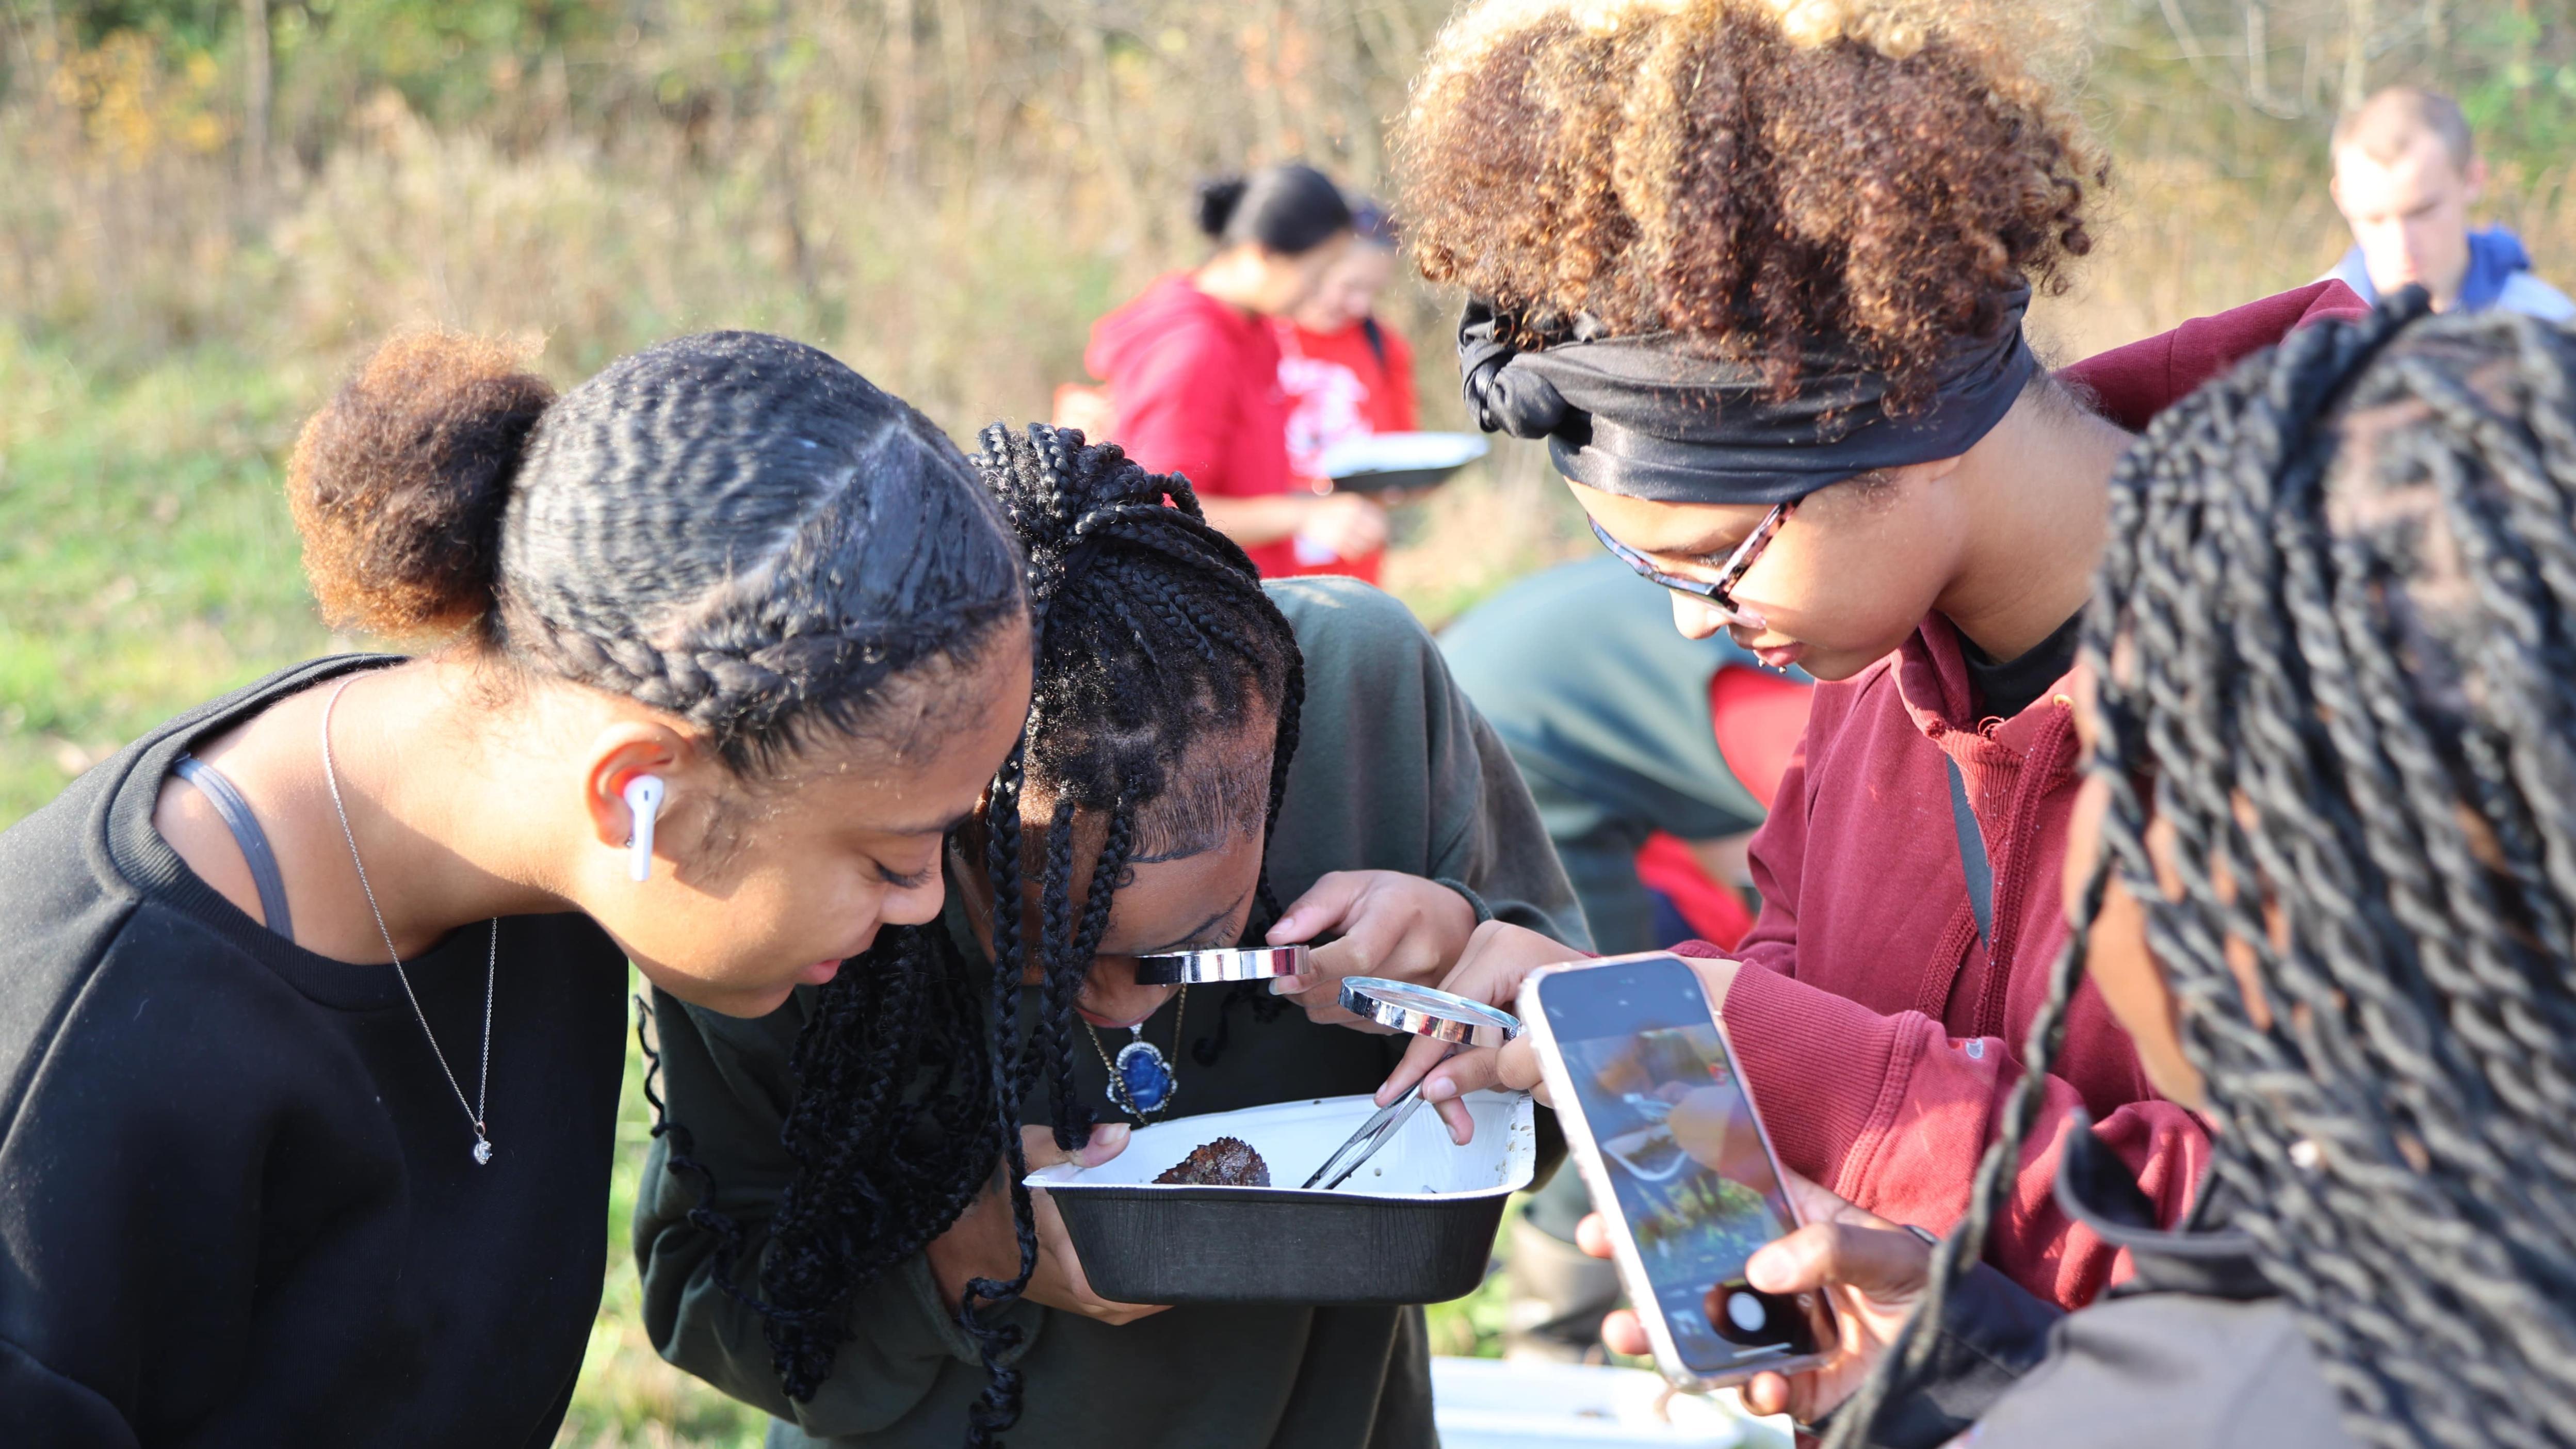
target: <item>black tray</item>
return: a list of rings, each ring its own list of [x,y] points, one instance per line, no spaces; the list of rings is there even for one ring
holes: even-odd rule
[[[1054,1194],[1093,1291],[1111,1301],[1144,1304],[1229,1303],[1416,1304],[1463,1298],[1482,1284],[1510,1192],[1412,1201],[1352,1198],[1333,1193],[1210,1187],[1173,1189],[1113,1188]]]
[[[1296,1187],[1375,1107],[1365,1096],[1286,1104],[1163,1122],[1137,1132],[1120,1158],[1088,1173],[1061,1167],[1030,1175],[1030,1186],[1049,1190],[1094,1292],[1113,1301],[1135,1303],[1421,1304],[1463,1297],[1482,1283],[1508,1197],[1532,1179],[1536,1127],[1527,1097],[1479,1091],[1467,1099],[1478,1120],[1476,1138],[1467,1148],[1452,1148],[1436,1113],[1424,1108],[1344,1189],[1325,1193]],[[1202,1143],[1231,1134],[1263,1150],[1278,1187],[1255,1188],[1152,1185],[1149,1178]],[[1367,1191],[1367,1183],[1421,1182],[1426,1176],[1452,1191]]]

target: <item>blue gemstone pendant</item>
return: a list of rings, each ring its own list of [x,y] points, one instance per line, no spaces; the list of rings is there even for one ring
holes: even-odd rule
[[[1129,1109],[1140,1116],[1153,1113],[1165,1105],[1176,1091],[1176,1080],[1167,1060],[1158,1048],[1140,1038],[1123,1047],[1115,1059],[1114,1068]]]

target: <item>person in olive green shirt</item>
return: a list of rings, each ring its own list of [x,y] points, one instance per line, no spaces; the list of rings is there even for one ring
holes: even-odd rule
[[[1402,1042],[1336,1026],[1333,979],[1352,973],[1438,980],[1482,921],[1503,920],[1583,944],[1582,915],[1510,755],[1451,680],[1435,644],[1395,600],[1347,579],[1255,582],[1247,562],[1199,519],[1186,487],[1046,429],[1017,438],[995,429],[979,462],[1021,532],[1044,625],[1023,777],[1007,765],[986,814],[957,831],[943,921],[874,950],[765,1020],[735,1021],[656,997],[666,1124],[649,1160],[634,1226],[649,1331],[665,1358],[774,1415],[771,1445],[939,1446],[982,1441],[1017,1415],[1013,1441],[1056,1449],[1189,1445],[1197,1449],[1408,1449],[1435,1444],[1420,1308],[1111,1304],[1091,1294],[1049,1204],[1014,1205],[1006,1186],[1032,1165],[1115,1156],[1130,1124],[1377,1088]],[[1254,984],[1179,990],[1135,984],[1134,956],[1156,949],[1320,938],[1306,977],[1278,996]],[[1029,1125],[1016,1145],[977,1127],[994,1112]],[[995,943],[995,895],[1028,903]],[[1117,882],[1104,902],[1089,898],[1092,878]],[[1026,1102],[992,1088],[1026,1079]]]

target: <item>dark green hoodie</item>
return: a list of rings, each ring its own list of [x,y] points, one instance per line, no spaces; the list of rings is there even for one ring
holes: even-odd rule
[[[1453,683],[1432,640],[1394,599],[1346,579],[1293,579],[1265,585],[1290,621],[1304,654],[1307,688],[1298,749],[1269,857],[1269,875],[1284,905],[1329,870],[1384,869],[1444,880],[1471,896],[1481,918],[1502,918],[1578,944],[1586,939],[1575,899],[1509,755]],[[1016,1364],[1025,1377],[1024,1414],[1010,1442],[1053,1449],[1186,1445],[1194,1449],[1410,1449],[1434,1444],[1423,1319],[1418,1307],[1182,1306],[1118,1327],[1024,1303],[1012,1309],[1031,1332]],[[775,1415],[770,1444],[956,1449],[987,1375],[917,1255],[861,1291],[833,1373],[808,1404],[791,1403],[780,1388],[758,1318],[712,1281],[713,1237],[686,1222],[696,1188],[667,1172],[659,1143],[649,1161],[634,1224],[650,1334],[667,1359]],[[759,1238],[793,1169],[778,1136],[793,1091],[787,1061],[806,1009],[801,997],[764,1020],[736,1021],[657,998],[668,1115],[713,1174],[721,1208]],[[1398,1039],[1315,1025],[1293,1008],[1262,1024],[1243,1001],[1223,1009],[1229,987],[1189,991],[1184,1032],[1193,1042],[1211,1037],[1224,1010],[1228,1043],[1211,1066],[1177,1050],[1174,1117],[1376,1089],[1401,1049]],[[1075,1041],[1077,1088],[1106,1120],[1116,1120],[1100,1055]],[[1145,1024],[1145,1037],[1170,1050],[1178,1000]],[[952,895],[951,930],[980,965],[971,937],[959,929]],[[1049,1121],[1043,1099],[1030,1103],[1027,1121]]]

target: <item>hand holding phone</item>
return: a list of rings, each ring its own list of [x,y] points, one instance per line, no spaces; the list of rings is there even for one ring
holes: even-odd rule
[[[1541,1104],[1553,1106],[1533,1042],[1524,1037],[1499,1050],[1460,1051],[1446,1056],[1432,1044],[1416,1042],[1379,1090],[1376,1100],[1384,1106],[1421,1082],[1424,1100],[1435,1103],[1460,1145],[1472,1139],[1472,1122],[1456,1099],[1472,1091],[1491,1088],[1534,1092]],[[1493,920],[1477,927],[1456,967],[1439,984],[1441,989],[1488,1004],[1515,1008],[1522,985],[1532,973],[1548,966],[1589,964],[1596,958],[1524,928]],[[1740,965],[1733,960],[1695,957],[1683,958],[1699,978],[1713,1010],[1721,1006]]]
[[[1606,1227],[1613,1259],[1659,1368],[1675,1384],[1697,1391],[1741,1382],[1761,1372],[1796,1373],[1819,1366],[1840,1330],[1821,1291],[1765,1292],[1745,1277],[1748,1258],[1801,1224],[1768,1139],[1692,965],[1664,952],[1538,969],[1521,986],[1520,1009],[1573,1156]]]
[[[1783,1170],[1789,1197],[1806,1225],[1755,1253],[1746,1264],[1746,1279],[1769,1293],[1825,1292],[1834,1310],[1839,1339],[1816,1367],[1790,1374],[1761,1369],[1742,1386],[1743,1404],[1754,1414],[1786,1413],[1802,1422],[1818,1421],[1853,1394],[1894,1340],[1927,1285],[1934,1245],[1907,1229],[1860,1208],[1791,1171]],[[1641,1322],[1633,1311],[1622,1307],[1605,1316],[1600,1326],[1602,1342],[1614,1352],[1645,1357],[1653,1352]],[[1614,1257],[1607,1220],[1595,1212],[1579,1222],[1575,1239],[1582,1252],[1599,1259]]]

